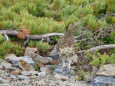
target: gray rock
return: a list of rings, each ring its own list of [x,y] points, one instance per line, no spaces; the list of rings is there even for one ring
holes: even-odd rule
[[[56,74],[53,76],[57,79],[64,80],[68,80],[70,79],[66,76],[60,75],[62,74]]]
[[[49,53],[51,54],[49,54],[51,58],[55,60],[55,59],[59,59],[59,55],[56,49],[56,47],[54,47],[54,49]]]
[[[8,77],[10,76],[10,73],[6,72],[4,72],[3,76]]]
[[[70,76],[70,70],[69,72],[68,67],[62,67],[62,64],[58,64],[60,65],[56,65],[58,66],[54,69],[53,74],[55,75],[56,74],[60,74],[66,76]]]
[[[17,76],[19,80],[22,80],[29,79],[29,77],[24,75],[20,75],[18,76]]]
[[[3,67],[4,66],[0,65],[0,69],[3,69]]]
[[[92,74],[95,75],[96,75],[97,71],[98,71],[98,67],[97,69],[94,65],[92,69]]]
[[[115,78],[111,77],[99,76],[98,76],[94,78],[91,82],[89,86],[115,86]]]
[[[16,58],[12,57],[7,57],[7,60],[12,62],[13,64],[13,66],[18,66],[19,65],[19,61],[22,59],[26,61],[30,64],[34,66],[35,64],[36,63],[32,60],[33,59],[28,56],[23,56],[21,57],[14,57]]]
[[[21,74],[23,75],[27,75],[25,76],[30,75],[34,75],[38,74],[38,71],[22,71]]]
[[[34,57],[36,61],[39,61],[45,64],[51,62],[52,60],[52,58],[50,57],[44,57],[38,54],[37,53],[35,57]]]
[[[41,72],[44,72],[49,69],[47,66],[41,66],[40,69]]]
[[[69,83],[65,86],[87,86],[87,84],[81,83]]]
[[[37,81],[36,84],[39,86],[48,86],[46,82],[43,80],[39,80],[41,81]]]
[[[10,78],[14,79],[18,79],[17,78],[15,75],[10,74]]]
[[[40,77],[46,77],[46,72],[39,72],[37,75]]]
[[[84,81],[76,81],[76,84],[73,86],[89,86],[89,84]]]
[[[6,84],[0,84],[0,86],[10,86],[12,85]]]
[[[9,70],[13,70],[11,71],[18,69],[18,67],[10,67]]]
[[[0,76],[4,73],[6,72],[4,70],[0,70]]]
[[[0,84],[1,84],[3,79],[0,77]]]
[[[88,82],[92,80],[93,79],[93,75],[89,74],[85,74],[84,76],[84,80]]]
[[[14,58],[18,57],[14,54],[8,54],[4,57],[6,61],[7,60],[10,61],[9,58]]]
[[[3,79],[0,77],[0,84],[5,84],[11,82],[9,80]]]
[[[33,48],[27,47],[25,51],[25,55],[30,57],[36,62],[40,61],[40,62],[44,63],[48,63],[52,61],[52,58],[50,57],[44,57],[40,55],[38,55],[40,54],[35,52],[37,52],[37,48]]]
[[[115,64],[109,64],[101,66],[97,73],[95,74],[97,75],[110,76],[115,77]]]
[[[9,63],[5,61],[0,64],[4,67],[2,68],[9,69],[12,67],[12,64]]]

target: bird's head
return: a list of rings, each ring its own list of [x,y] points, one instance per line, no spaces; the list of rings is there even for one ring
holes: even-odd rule
[[[68,30],[66,31],[71,33],[77,25],[74,23],[75,24],[70,24],[67,29]]]

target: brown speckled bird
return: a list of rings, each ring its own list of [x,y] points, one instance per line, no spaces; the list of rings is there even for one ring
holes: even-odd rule
[[[19,66],[22,70],[27,71],[34,71],[35,70],[34,67],[24,60],[22,58],[19,62]]]
[[[71,67],[71,62],[75,60],[77,60],[78,56],[76,54],[75,41],[74,36],[72,34],[73,29],[75,28],[76,24],[70,24],[68,28],[66,33],[65,34],[57,44],[56,46],[57,50],[58,53],[60,58],[62,58],[63,63],[63,67],[65,67],[65,60],[69,61],[68,62],[68,67],[70,71]]]

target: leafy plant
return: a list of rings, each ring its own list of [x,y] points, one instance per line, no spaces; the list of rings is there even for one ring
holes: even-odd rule
[[[115,64],[115,55],[113,54],[109,55],[105,53],[104,54],[96,53],[96,55],[93,55],[92,59],[93,58],[91,62],[89,63],[95,66],[100,66],[106,64],[110,64],[108,63],[113,64]]]
[[[38,48],[40,52],[44,53],[48,51],[50,49],[50,45],[48,43],[39,41],[39,42],[36,43],[36,47]]]
[[[1,34],[0,35],[0,44],[4,42],[5,41],[5,37]]]
[[[2,58],[7,54],[13,53],[17,55],[22,55],[24,50],[25,49],[21,46],[15,43],[9,42],[5,42],[1,44],[0,47],[0,51],[3,51],[1,52],[0,53],[0,58]]]
[[[79,69],[78,74],[77,80],[83,80],[84,78],[84,74],[86,73],[82,70],[80,70]]]
[[[92,54],[86,52],[85,59],[86,57],[86,63],[90,64],[94,66],[99,67],[102,65],[107,64],[115,64],[115,54],[114,53],[109,55],[110,54],[103,53],[105,54],[98,53],[100,52],[95,51],[95,52],[96,53]]]
[[[36,47],[36,43],[38,42],[35,41],[30,41],[28,44],[29,47]]]

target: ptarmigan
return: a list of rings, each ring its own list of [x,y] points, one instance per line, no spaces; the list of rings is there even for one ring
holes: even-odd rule
[[[66,33],[65,34],[57,44],[56,46],[57,50],[58,53],[60,58],[62,58],[63,63],[63,67],[65,67],[65,62],[67,59],[68,63],[68,67],[70,71],[71,67],[71,62],[76,61],[78,57],[76,54],[75,41],[74,36],[72,34],[73,29],[75,28],[76,24],[70,24],[68,28]]]
[[[20,60],[19,61],[19,66],[22,70],[27,71],[34,71],[35,70],[33,66],[26,61],[22,59]]]

